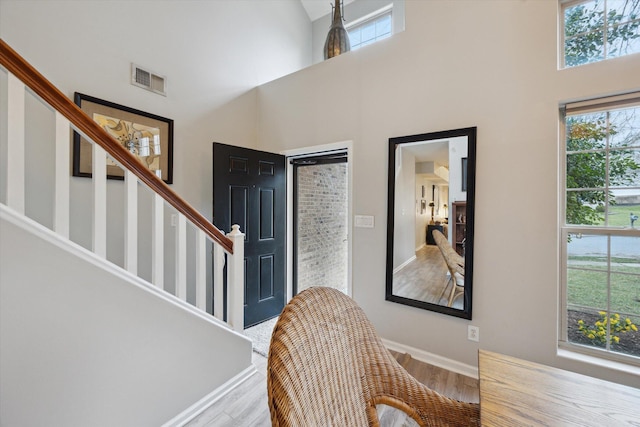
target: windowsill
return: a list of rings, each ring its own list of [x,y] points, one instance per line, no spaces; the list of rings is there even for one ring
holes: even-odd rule
[[[616,361],[606,359],[578,352],[563,348],[558,348],[557,352],[557,356],[564,359],[580,362],[628,374],[640,377],[640,366],[637,366]]]
[[[562,64],[558,64],[558,71],[572,70],[577,69],[581,69],[587,67],[593,66],[597,66],[597,64],[606,64],[610,63],[627,61],[631,58],[640,56],[640,52],[635,52],[615,57],[610,57],[596,61],[570,66],[567,66]]]

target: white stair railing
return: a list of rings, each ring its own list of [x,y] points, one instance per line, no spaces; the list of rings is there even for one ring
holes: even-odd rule
[[[172,217],[175,221],[175,240],[174,265],[166,269],[175,271],[174,296],[186,302],[188,298],[188,289],[194,289],[193,305],[203,311],[207,310],[207,242],[211,242],[212,260],[212,315],[223,321],[223,267],[227,264],[227,322],[236,332],[244,329],[244,236],[237,226],[226,236],[181,199],[160,179],[137,167],[137,160],[124,149],[125,155],[118,151],[121,147],[100,128],[94,129],[80,110],[28,64],[16,63],[23,60],[0,39],[0,69],[6,77],[0,122],[4,121],[7,125],[0,139],[4,146],[5,156],[0,156],[1,187],[2,204],[23,215],[27,215],[26,202],[31,195],[27,194],[27,169],[25,165],[26,128],[39,125],[27,123],[25,99],[31,95],[49,108],[55,116],[55,129],[52,138],[55,143],[51,229],[64,238],[69,239],[71,231],[70,212],[71,203],[70,152],[72,130],[78,132],[93,145],[91,250],[106,261],[108,257],[108,220],[106,164],[108,156],[122,167],[125,173],[124,188],[124,246],[120,249],[124,255],[123,268],[132,274],[142,277],[139,271],[139,237],[138,222],[139,186],[145,186],[153,191],[151,206],[150,256],[151,271],[148,280],[160,289],[167,289],[165,250],[168,246],[164,226],[165,209],[175,209]],[[188,253],[193,253],[191,265]],[[128,154],[135,163],[129,163]]]

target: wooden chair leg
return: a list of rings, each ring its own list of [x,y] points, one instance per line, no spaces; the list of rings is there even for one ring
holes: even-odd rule
[[[463,291],[456,291],[458,287],[457,282],[457,280],[452,276],[451,280],[452,284],[452,289],[450,294],[448,303],[448,307],[451,307],[453,302],[457,296],[462,295]]]

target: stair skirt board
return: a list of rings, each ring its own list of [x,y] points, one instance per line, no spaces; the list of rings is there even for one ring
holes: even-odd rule
[[[190,317],[197,317],[204,321],[217,327],[247,343],[248,354],[251,354],[250,339],[232,329],[224,322],[217,319],[186,302],[160,289],[140,278],[116,266],[113,266],[83,247],[71,241],[61,237],[53,231],[31,219],[23,216],[0,202],[0,227],[4,228],[4,224],[20,229],[82,260],[92,266],[101,269],[134,287],[153,295],[183,312],[189,312]],[[239,370],[235,376],[216,387],[215,383],[210,386],[216,389],[193,403],[198,397],[197,395],[191,402],[187,401],[184,405],[192,405],[185,409],[177,407],[175,412],[183,410],[178,415],[168,414],[174,418],[162,425],[169,426],[180,426],[187,423],[257,372],[255,365],[249,362],[243,370]]]
[[[3,219],[35,235],[52,244],[69,252],[82,259],[119,277],[128,281],[133,285],[143,289],[165,300],[186,310],[199,317],[223,327],[238,336],[245,336],[233,330],[230,325],[206,313],[187,302],[180,299],[173,295],[158,288],[152,284],[137,276],[119,267],[114,265],[73,241],[63,238],[53,231],[39,223],[18,213],[5,205],[0,203],[0,219]]]
[[[465,376],[477,379],[479,378],[478,367],[462,363],[409,346],[385,339],[382,339],[383,343],[388,349],[401,353],[408,353],[413,359],[445,369]]]
[[[207,409],[236,388],[253,375],[257,373],[257,369],[253,363],[252,365],[210,393],[175,417],[164,424],[163,427],[178,427],[183,426],[193,420]]]

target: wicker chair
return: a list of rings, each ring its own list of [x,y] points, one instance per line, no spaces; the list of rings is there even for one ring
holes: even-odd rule
[[[456,252],[447,239],[439,230],[433,230],[432,235],[444,259],[450,274],[450,281],[452,285],[451,291],[448,300],[448,306],[451,307],[455,298],[456,298],[464,293],[464,285],[465,263],[464,259]]]
[[[267,377],[269,407],[273,426],[327,427],[332,426],[379,426],[376,404],[384,404],[403,410],[421,426],[479,426],[479,408],[477,404],[460,402],[443,396],[423,385],[406,372],[384,346],[362,310],[353,300],[335,289],[317,287],[301,292],[286,306],[274,328],[269,349]]]

